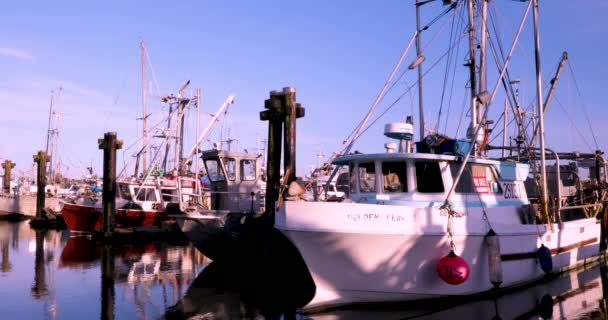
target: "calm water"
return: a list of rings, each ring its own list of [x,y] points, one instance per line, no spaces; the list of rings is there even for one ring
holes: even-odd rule
[[[85,237],[71,237],[68,231],[55,231],[37,232],[30,229],[27,223],[0,222],[0,319],[164,319],[258,319],[289,318],[322,320],[337,319],[605,319],[607,314],[606,303],[608,288],[605,263],[567,274],[559,278],[492,300],[486,300],[458,306],[435,306],[427,310],[403,310],[394,304],[369,309],[337,310],[314,314],[282,314],[277,303],[285,294],[264,290],[263,280],[256,281],[254,286],[244,286],[240,279],[244,277],[256,279],[256,275],[248,275],[249,266],[245,265],[229,270],[211,262],[187,243],[149,243],[108,247],[99,246]]]

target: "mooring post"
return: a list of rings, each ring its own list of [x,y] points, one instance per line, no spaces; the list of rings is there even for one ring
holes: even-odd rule
[[[9,160],[5,160],[2,166],[4,168],[5,176],[4,174],[3,186],[3,190],[10,192],[10,190],[11,170],[15,167],[15,163],[14,163]]]
[[[45,151],[40,151],[33,157],[35,162],[36,162],[38,166],[37,171],[37,190],[36,213],[36,220],[45,218],[44,212],[45,202],[46,173],[46,166],[47,162],[51,159],[51,156],[47,155]]]
[[[265,214],[270,217],[272,222],[274,220],[275,206],[275,201],[278,200],[278,195],[280,187],[281,140],[282,136],[282,124],[284,117],[283,96],[282,92],[275,90],[270,93],[270,98],[265,101],[265,108],[269,110],[260,111],[260,120],[269,122],[268,129],[267,167],[267,188],[265,202]]]
[[[287,185],[296,180],[296,119],[304,116],[305,111],[298,102],[296,104],[296,90],[292,87],[286,87],[283,89],[284,101],[284,116],[285,114],[284,123],[284,173],[290,172],[289,176],[286,181]]]
[[[104,138],[98,140],[99,149],[104,149],[103,168],[103,184],[102,203],[103,207],[102,218],[102,235],[105,237],[111,237],[115,230],[114,212],[115,208],[116,186],[116,150],[121,148],[123,143],[121,140],[117,140],[116,132],[109,132],[104,134]]]

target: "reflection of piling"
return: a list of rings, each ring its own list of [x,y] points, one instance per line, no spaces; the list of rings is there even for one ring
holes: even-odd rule
[[[10,272],[12,267],[10,262],[9,249],[9,243],[10,242],[6,241],[2,243],[2,249],[1,247],[2,253],[2,260],[0,264],[1,268],[1,271],[4,273]]]
[[[44,238],[46,234],[46,231],[36,230],[36,239],[35,260],[35,264],[34,285],[31,289],[32,295],[36,298],[42,298],[48,294],[48,287],[46,283],[45,274],[45,268],[44,245]]]
[[[52,158],[43,151],[39,151],[34,157],[34,162],[36,162],[38,166],[37,173],[37,190],[36,213],[36,219],[44,219],[45,217],[44,213],[45,201],[46,174],[46,166],[47,162]]]
[[[114,214],[115,208],[116,186],[116,150],[122,148],[122,141],[118,140],[115,132],[109,132],[104,135],[104,138],[98,140],[99,148],[104,150],[103,173],[103,190],[102,199],[103,203],[102,222],[102,232],[104,237],[111,237],[115,230]]]
[[[5,160],[3,164],[2,165],[3,168],[5,173],[3,183],[3,190],[7,192],[10,192],[10,190],[11,170],[15,167],[15,163],[14,163],[9,160]]]
[[[278,201],[280,186],[280,168],[282,148],[281,143],[283,138],[285,151],[284,156],[284,172],[289,174],[286,181],[287,185],[296,179],[295,161],[296,127],[296,119],[304,116],[304,110],[299,103],[296,103],[296,90],[291,87],[286,87],[281,91],[275,90],[270,93],[270,98],[265,101],[265,110],[260,113],[260,119],[263,121],[269,121],[267,157],[267,182],[266,201],[265,206],[267,215],[274,216],[275,209],[274,204],[277,199]]]
[[[101,273],[101,319],[106,320],[110,320],[114,319],[115,294],[114,289],[114,258],[113,247],[109,245],[104,245],[102,250]]]

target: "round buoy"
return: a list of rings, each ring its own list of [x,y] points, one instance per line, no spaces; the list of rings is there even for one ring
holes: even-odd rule
[[[537,251],[537,255],[540,266],[543,271],[548,274],[552,271],[552,264],[551,251],[543,244]]]
[[[441,279],[447,283],[453,285],[457,285],[462,283],[466,281],[469,275],[469,268],[467,262],[462,258],[456,255],[452,249],[449,254],[439,260],[437,267],[437,272]]]

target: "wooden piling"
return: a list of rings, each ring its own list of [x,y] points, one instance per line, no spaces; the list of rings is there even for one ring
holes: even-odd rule
[[[45,151],[38,151],[38,153],[33,157],[38,166],[37,171],[37,190],[36,213],[36,220],[42,220],[46,218],[44,211],[45,205],[45,198],[46,176],[46,168],[47,162],[51,160],[51,156],[47,155]]]
[[[284,110],[282,100],[282,92],[274,90],[270,94],[270,98],[264,101],[266,110],[260,113],[260,120],[265,121],[269,121],[267,157],[267,187],[265,199],[265,212],[273,221],[275,210],[275,203],[278,199],[278,195],[280,187],[281,144],[282,126],[284,115]]]
[[[2,166],[4,168],[5,176],[4,174],[3,186],[3,190],[7,192],[10,192],[10,190],[11,170],[15,167],[15,163],[14,163],[9,160],[5,160]]]
[[[284,103],[284,171],[285,173],[289,172],[289,175],[285,181],[287,186],[292,182],[296,180],[296,119],[304,116],[304,110],[299,103],[296,103],[296,90],[292,87],[283,87]]]
[[[104,134],[104,138],[98,140],[99,149],[104,149],[103,174],[103,184],[102,203],[103,207],[102,216],[102,235],[105,237],[111,237],[115,230],[114,212],[115,210],[116,184],[116,150],[122,147],[122,141],[117,139],[116,132],[108,132]]]
[[[284,146],[283,162],[284,164],[284,171],[288,176],[284,180],[287,185],[296,180],[296,119],[304,116],[305,112],[299,103],[296,103],[296,88],[286,87],[281,91],[275,90],[270,93],[270,99],[265,100],[265,107],[267,110],[260,112],[260,119],[263,121],[269,121],[267,159],[267,186],[265,206],[266,206],[266,213],[273,221],[275,210],[275,202],[280,196],[280,173],[282,146],[282,141]]]

